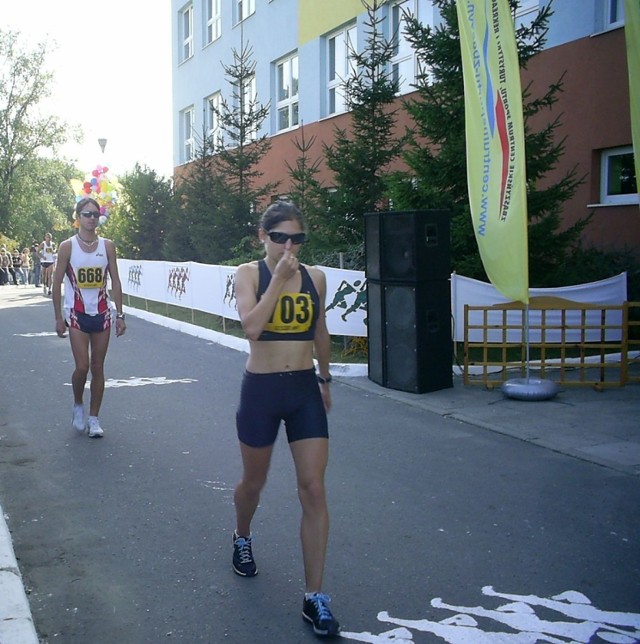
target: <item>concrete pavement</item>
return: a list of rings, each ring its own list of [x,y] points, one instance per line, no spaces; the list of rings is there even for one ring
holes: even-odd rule
[[[511,436],[523,441],[631,476],[640,475],[640,388],[636,385],[599,392],[589,388],[569,388],[560,392],[553,401],[535,402],[508,400],[498,390],[488,391],[480,387],[462,385],[460,376],[454,377],[454,388],[421,395],[410,394],[382,388],[366,379],[366,367],[334,365],[333,372],[342,385],[357,389],[367,396],[385,397],[409,408],[418,408],[486,430]],[[0,525],[0,642],[11,644],[30,644],[38,641],[5,517],[1,512]],[[143,312],[128,310],[129,314],[187,333],[242,350],[246,343],[210,331]],[[0,309],[44,301],[40,292],[33,288],[7,286],[0,288]]]

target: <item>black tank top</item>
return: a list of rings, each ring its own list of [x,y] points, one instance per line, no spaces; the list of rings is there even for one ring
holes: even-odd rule
[[[314,339],[316,323],[319,315],[319,294],[306,268],[300,263],[299,268],[302,280],[300,291],[295,293],[285,292],[281,293],[276,304],[273,315],[257,340],[262,341],[305,341]],[[259,284],[256,299],[260,300],[271,280],[271,273],[264,260],[260,260],[258,264],[259,270]]]

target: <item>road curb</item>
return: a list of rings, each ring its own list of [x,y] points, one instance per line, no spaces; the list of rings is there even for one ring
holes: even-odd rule
[[[0,605],[0,642],[8,644],[38,644],[38,638],[33,620],[29,603],[25,592],[22,578],[14,553],[11,536],[2,507],[0,505],[0,597],[4,598]]]

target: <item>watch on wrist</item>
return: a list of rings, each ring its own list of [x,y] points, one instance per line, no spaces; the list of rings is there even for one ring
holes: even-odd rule
[[[117,313],[116,316],[116,320],[125,320],[125,314],[123,313]]]
[[[332,377],[330,373],[326,379],[318,374],[317,375],[317,379],[320,384],[328,384],[332,381]]]

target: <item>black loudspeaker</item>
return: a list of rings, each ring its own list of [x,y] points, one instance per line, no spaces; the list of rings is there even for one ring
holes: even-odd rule
[[[365,219],[366,276],[370,279],[386,283],[394,282],[411,283],[434,280],[448,280],[450,276],[450,212],[445,210],[428,210],[424,211],[410,211],[367,213]]]
[[[384,387],[415,393],[424,393],[452,387],[452,347],[450,285],[449,280],[437,280],[412,284],[387,283],[367,280],[368,365],[369,378]]]

